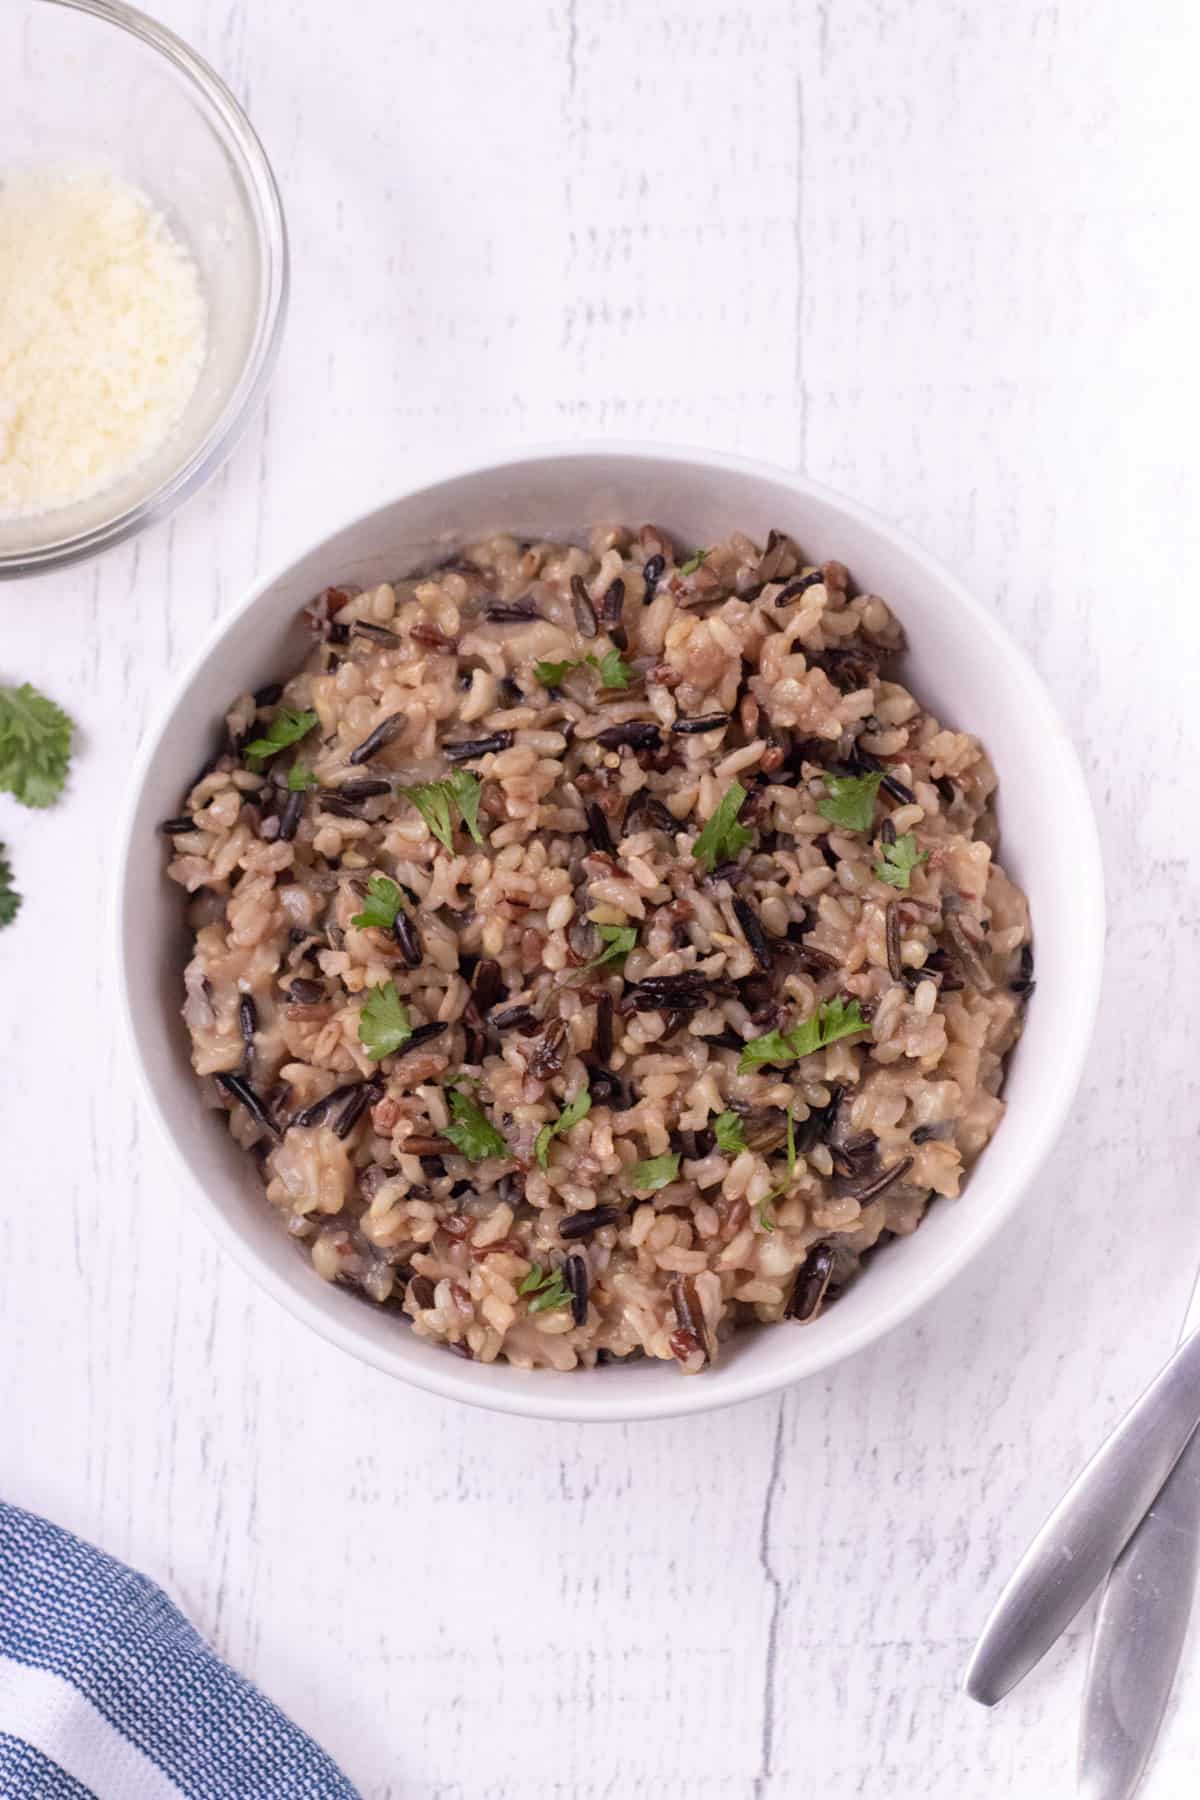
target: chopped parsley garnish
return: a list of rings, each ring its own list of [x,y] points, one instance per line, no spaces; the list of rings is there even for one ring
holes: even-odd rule
[[[31,808],[46,808],[60,796],[70,764],[72,721],[57,705],[27,683],[17,687],[0,686],[0,790],[9,792],[22,804]]]
[[[385,876],[373,875],[368,882],[367,896],[363,903],[362,910],[351,918],[350,923],[357,928],[376,928],[382,930],[391,930],[404,903],[401,891],[395,882]]]
[[[928,859],[928,852],[918,852],[915,835],[910,832],[899,836],[893,843],[881,845],[881,859],[874,865],[874,873],[881,880],[898,889],[907,890],[910,884],[911,871]]]
[[[270,723],[265,734],[251,741],[246,747],[246,756],[252,761],[261,762],[303,739],[318,724],[318,714],[313,710],[298,711],[282,706]]]
[[[316,788],[320,785],[317,776],[302,761],[296,761],[289,771],[286,784],[289,791],[294,792],[301,792]]]
[[[824,774],[827,796],[818,802],[818,810],[822,817],[844,830],[856,832],[868,832],[873,824],[876,796],[884,775],[882,771],[869,773],[859,777]]]
[[[685,577],[689,576],[699,569],[711,553],[710,549],[700,549],[683,564],[679,566],[679,574]]]
[[[478,818],[481,788],[480,778],[467,770],[458,769],[442,781],[422,783],[401,790],[418,810],[432,834],[449,850],[453,851],[454,809],[458,813],[474,841],[478,844],[485,842],[478,827]]]
[[[529,1296],[529,1312],[533,1314],[569,1305],[572,1297],[561,1269],[545,1270],[538,1264],[534,1264],[518,1288],[518,1295]]]
[[[535,1143],[535,1155],[538,1163],[543,1169],[548,1166],[550,1144],[556,1136],[568,1130],[587,1116],[591,1108],[591,1098],[589,1090],[585,1085],[574,1097],[561,1112],[557,1120],[542,1127],[538,1133]]]
[[[637,944],[637,926],[622,926],[611,924],[600,924],[596,927],[605,947],[587,966],[590,970],[611,963],[623,962]]]
[[[617,648],[610,648],[600,659],[591,654],[585,660],[598,671],[602,685],[608,688],[623,689],[629,687],[632,677],[632,669],[622,658]]]
[[[359,1015],[359,1040],[371,1060],[378,1061],[402,1048],[413,1034],[407,1007],[400,1000],[394,982],[390,981],[373,987]]]
[[[633,1189],[653,1192],[665,1187],[677,1178],[681,1159],[681,1153],[668,1153],[637,1163],[630,1172],[629,1179]]]
[[[503,1157],[509,1154],[506,1141],[473,1098],[461,1089],[453,1086],[446,1089],[452,1120],[444,1129],[443,1135],[470,1161],[480,1161],[490,1157]]]
[[[747,797],[747,791],[735,780],[726,791],[717,807],[699,834],[691,852],[709,874],[719,864],[734,859],[752,840],[752,833],[738,822],[738,815]]]
[[[773,1208],[773,1203],[787,1193],[794,1179],[797,1162],[793,1111],[790,1104],[787,1110],[787,1179],[782,1185],[767,1193],[759,1203],[758,1216],[761,1229],[769,1233],[777,1229]]]
[[[747,1146],[742,1118],[733,1110],[725,1110],[716,1119],[713,1127],[717,1148],[726,1154],[734,1155],[746,1150]]]
[[[468,770],[457,767],[445,781],[458,808],[461,818],[476,845],[482,845],[484,840],[479,828],[478,819],[482,785],[480,777]]]
[[[609,688],[626,689],[630,684],[633,672],[616,648],[610,648],[600,659],[591,653],[580,661],[540,661],[534,664],[534,673],[539,683],[548,688],[560,687],[569,673],[578,668],[590,667],[597,671],[602,685]]]
[[[12,872],[4,846],[0,845],[0,928],[13,921],[21,905],[21,896],[12,886]]]
[[[737,1071],[743,1075],[765,1064],[786,1066],[840,1039],[854,1035],[867,1029],[857,999],[847,1003],[839,996],[820,1005],[811,1017],[786,1032],[776,1030],[749,1041],[742,1051]]]

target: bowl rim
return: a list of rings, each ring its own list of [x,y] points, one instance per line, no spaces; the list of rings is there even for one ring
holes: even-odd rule
[[[123,0],[38,0],[38,4],[79,12],[123,31],[160,55],[199,94],[209,116],[216,119],[227,152],[234,158],[251,197],[263,282],[254,332],[241,372],[210,429],[176,469],[136,503],[89,528],[38,546],[0,553],[0,581],[62,569],[125,541],[146,525],[168,515],[215,473],[244,431],[271,378],[282,339],[291,284],[289,239],[280,191],[264,146],[240,103],[216,71],[173,31]]]
[[[1010,1219],[1061,1131],[1081,1077],[1098,1007],[1103,967],[1106,906],[1099,832],[1078,753],[1061,723],[1049,691],[1020,645],[966,587],[907,534],[871,509],[794,469],[710,448],[657,441],[583,439],[507,447],[442,466],[426,478],[337,521],[251,583],[243,598],[217,620],[175,681],[136,757],[118,831],[109,920],[123,1027],[142,1095],[184,1181],[190,1204],[247,1275],[296,1319],[356,1359],[425,1392],[508,1415],[586,1423],[632,1422],[697,1414],[763,1397],[853,1357],[914,1316],[968,1266]],[[964,1212],[964,1228],[937,1262],[917,1271],[901,1293],[862,1320],[850,1334],[823,1347],[818,1333],[808,1340],[802,1367],[740,1370],[719,1390],[704,1380],[678,1380],[679,1393],[605,1394],[574,1373],[529,1372],[527,1389],[488,1392],[486,1367],[451,1357],[402,1368],[385,1348],[358,1336],[262,1260],[236,1226],[214,1203],[175,1138],[141,1049],[126,961],[126,890],[133,878],[134,858],[145,853],[134,836],[144,783],[181,700],[224,637],[306,558],[343,533],[360,529],[396,505],[456,481],[490,472],[567,459],[683,463],[783,484],[796,494],[828,505],[907,555],[927,578],[966,611],[980,635],[981,653],[1013,667],[1057,728],[1059,800],[1076,823],[1073,869],[1078,909],[1071,958],[1075,1003],[1062,1024],[1038,1104],[1013,1151],[1009,1181],[988,1211]]]

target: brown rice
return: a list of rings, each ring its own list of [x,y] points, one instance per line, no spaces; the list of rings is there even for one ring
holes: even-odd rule
[[[994,861],[993,769],[976,739],[940,724],[894,676],[903,633],[881,597],[855,593],[841,564],[809,565],[784,533],[760,548],[738,533],[700,556],[676,549],[660,529],[594,528],[587,547],[495,537],[432,571],[366,591],[326,590],[309,610],[315,647],[285,686],[234,700],[223,750],[165,826],[195,939],[183,1006],[198,1076],[238,1142],[259,1158],[268,1200],[322,1275],[406,1316],[415,1331],[477,1359],[567,1370],[646,1354],[699,1371],[740,1323],[813,1319],[886,1236],[914,1231],[934,1194],[951,1198],[1000,1119],[1004,1057],[1018,1035],[1031,971],[1027,901]],[[727,827],[710,854],[698,834],[719,808]]]

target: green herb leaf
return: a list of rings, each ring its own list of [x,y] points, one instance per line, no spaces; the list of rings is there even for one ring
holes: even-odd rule
[[[246,747],[246,757],[254,761],[263,761],[304,738],[318,724],[318,715],[314,710],[296,711],[282,706],[270,723],[264,735],[251,741]]]
[[[459,1088],[452,1086],[447,1089],[448,1102],[453,1122],[446,1126],[443,1133],[465,1157],[472,1161],[480,1161],[486,1158],[508,1156],[507,1142],[474,1099]]]
[[[430,782],[416,785],[402,790],[418,810],[432,834],[449,850],[453,851],[453,821],[451,811],[451,793],[446,782]]]
[[[909,888],[912,870],[928,859],[928,852],[918,852],[915,835],[910,832],[899,836],[893,843],[881,845],[881,860],[874,865],[874,872],[877,877],[895,888],[905,890]]]
[[[627,689],[632,679],[632,668],[624,662],[617,648],[610,648],[601,659],[589,654],[585,661],[598,671],[602,685],[609,688],[618,689]]]
[[[640,1162],[634,1166],[629,1175],[630,1184],[634,1189],[654,1192],[664,1187],[677,1178],[681,1159],[681,1153],[668,1153]]]
[[[605,946],[604,950],[586,966],[592,969],[611,963],[623,962],[636,945],[638,927],[601,924],[596,928]]]
[[[589,1090],[586,1086],[581,1088],[560,1114],[557,1120],[542,1127],[535,1140],[535,1155],[538,1163],[543,1169],[548,1166],[549,1147],[555,1137],[568,1130],[589,1114],[592,1104]]]
[[[701,567],[711,553],[710,549],[700,549],[687,561],[679,567],[679,574],[684,577],[689,576]]]
[[[572,671],[586,666],[596,670],[602,685],[611,688],[625,689],[631,684],[633,670],[624,660],[616,648],[610,648],[601,658],[589,653],[582,661],[540,661],[534,664],[534,672],[539,683],[548,688],[558,688]]]
[[[292,792],[301,792],[316,788],[320,785],[317,777],[303,762],[297,761],[292,765],[287,778],[287,789]]]
[[[876,795],[883,777],[883,772],[873,772],[859,777],[824,774],[827,796],[818,802],[818,811],[823,817],[844,830],[858,832],[868,832],[873,824]]]
[[[766,1064],[786,1066],[840,1039],[854,1035],[867,1028],[857,1000],[846,1002],[838,996],[818,1007],[812,1017],[786,1032],[776,1030],[748,1042],[739,1059],[738,1072],[744,1074]]]
[[[374,875],[368,880],[368,892],[361,911],[351,918],[350,923],[357,928],[375,928],[387,931],[393,928],[398,913],[403,909],[403,897],[397,884],[387,877]]]
[[[482,785],[480,777],[468,770],[457,768],[446,780],[464,823],[474,842],[481,846],[484,841],[479,829],[478,819]]]
[[[407,1007],[401,1002],[394,983],[390,980],[373,988],[359,1015],[359,1040],[371,1060],[378,1061],[402,1048],[413,1034]]]
[[[726,1154],[735,1155],[747,1149],[742,1118],[733,1110],[725,1110],[716,1118],[713,1129],[718,1149]]]
[[[21,905],[21,896],[12,886],[12,871],[4,846],[0,844],[0,927],[10,924],[14,919]]]
[[[866,1027],[857,999],[848,1003],[839,995],[820,1006],[814,1015],[793,1029],[788,1035],[798,1058],[808,1055],[837,1041],[864,1031]]]
[[[759,1204],[758,1213],[760,1228],[769,1233],[775,1232],[776,1224],[772,1207],[772,1203],[777,1196],[777,1192],[772,1192],[763,1197]]]
[[[709,874],[720,863],[734,859],[752,840],[752,833],[738,822],[738,815],[747,797],[747,791],[735,780],[726,791],[714,812],[699,834],[691,852]]]
[[[786,1066],[796,1060],[796,1053],[788,1035],[776,1029],[746,1043],[741,1053],[738,1066],[738,1074],[746,1074],[763,1065]]]
[[[518,1295],[534,1296],[530,1299],[529,1310],[531,1314],[553,1309],[570,1304],[571,1294],[566,1285],[562,1269],[543,1270],[541,1265],[534,1264],[518,1288]]]
[[[478,819],[481,790],[481,779],[469,771],[458,769],[442,781],[422,783],[400,790],[412,801],[432,833],[448,850],[453,851],[454,809],[458,812],[476,844],[485,842],[479,830]]]
[[[34,809],[51,805],[61,793],[70,763],[72,722],[58,706],[27,683],[17,688],[0,686],[0,790],[9,792],[21,803]]]

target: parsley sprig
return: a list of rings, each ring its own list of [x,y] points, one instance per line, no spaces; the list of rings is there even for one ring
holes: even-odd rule
[[[787,1135],[786,1142],[787,1164],[787,1180],[762,1198],[759,1205],[759,1220],[761,1228],[767,1232],[772,1232],[777,1228],[773,1210],[774,1202],[787,1194],[794,1180],[797,1163],[797,1153],[795,1139],[795,1124],[791,1104],[787,1110]]]
[[[317,788],[320,784],[314,772],[301,761],[297,760],[289,770],[286,785],[290,792],[302,792]]]
[[[747,1042],[742,1051],[738,1066],[738,1074],[744,1074],[764,1065],[787,1066],[839,1040],[866,1030],[858,1001],[845,1002],[841,995],[821,1004],[811,1017],[786,1032],[775,1030]]]
[[[686,562],[679,566],[678,573],[682,576],[686,577],[696,572],[703,564],[711,553],[708,548],[697,550]]]
[[[534,1264],[518,1288],[518,1294],[529,1297],[529,1313],[534,1314],[570,1305],[572,1296],[566,1285],[562,1269],[545,1270],[538,1264]]]
[[[593,969],[612,963],[623,962],[637,944],[637,926],[624,926],[612,924],[599,924],[596,929],[605,947],[586,967]]]
[[[909,888],[912,871],[928,859],[928,852],[918,851],[914,833],[906,833],[896,838],[894,842],[881,845],[881,858],[874,866],[874,874],[884,882],[898,889],[905,890]]]
[[[631,1186],[636,1190],[654,1192],[668,1185],[677,1178],[681,1159],[681,1153],[668,1153],[637,1163],[630,1172],[629,1179]]]
[[[490,1157],[503,1157],[509,1154],[506,1140],[488,1118],[476,1100],[465,1090],[453,1085],[446,1090],[452,1122],[445,1127],[444,1134],[460,1153],[471,1161],[481,1161]]]
[[[745,1136],[743,1120],[737,1113],[731,1110],[725,1110],[715,1119],[713,1127],[717,1148],[727,1155],[737,1155],[748,1148]]]
[[[860,776],[842,776],[826,773],[823,778],[828,794],[818,802],[818,812],[827,820],[846,831],[867,832],[872,827],[877,793],[883,778],[883,772],[873,772]]]
[[[300,741],[310,733],[318,723],[318,714],[311,710],[298,711],[282,706],[269,724],[265,734],[253,740],[247,745],[245,754],[251,762],[260,763],[272,757],[282,750]]]
[[[539,661],[534,664],[534,673],[539,683],[548,688],[558,688],[573,670],[589,666],[597,672],[602,686],[615,689],[627,689],[632,681],[633,669],[625,662],[616,648],[611,648],[600,658],[591,653],[581,660]]]
[[[12,886],[12,871],[3,845],[0,845],[0,927],[12,923],[21,905],[21,896]]]
[[[401,1002],[394,982],[390,980],[373,988],[359,1015],[359,1040],[371,1060],[378,1061],[402,1048],[413,1034],[407,1007]]]
[[[447,778],[436,782],[421,783],[401,790],[417,809],[431,832],[448,850],[453,851],[454,815],[456,811],[476,844],[482,845],[484,841],[478,822],[481,788],[480,778],[466,769],[455,769]]]
[[[53,805],[62,791],[70,763],[72,723],[66,713],[27,682],[18,687],[0,686],[0,790],[9,792],[24,806],[39,809]]]
[[[719,864],[734,859],[752,840],[752,833],[738,822],[738,815],[747,797],[747,791],[735,780],[726,791],[712,815],[702,829],[693,846],[692,853],[709,874]]]
[[[374,875],[368,879],[368,891],[361,911],[351,917],[350,924],[357,928],[374,928],[382,930],[391,930],[404,903],[401,891],[395,882],[386,876]]]
[[[72,722],[66,713],[29,683],[16,687],[0,685],[0,790],[12,794],[20,804],[36,809],[48,808],[59,798],[65,783],[71,760]],[[0,928],[13,922],[21,904],[21,897],[12,884],[12,870],[4,850],[0,845]]]
[[[545,1169],[548,1165],[550,1144],[556,1136],[564,1133],[588,1115],[592,1104],[589,1090],[585,1085],[565,1107],[556,1120],[543,1126],[539,1131],[535,1143],[535,1156],[539,1166]]]

